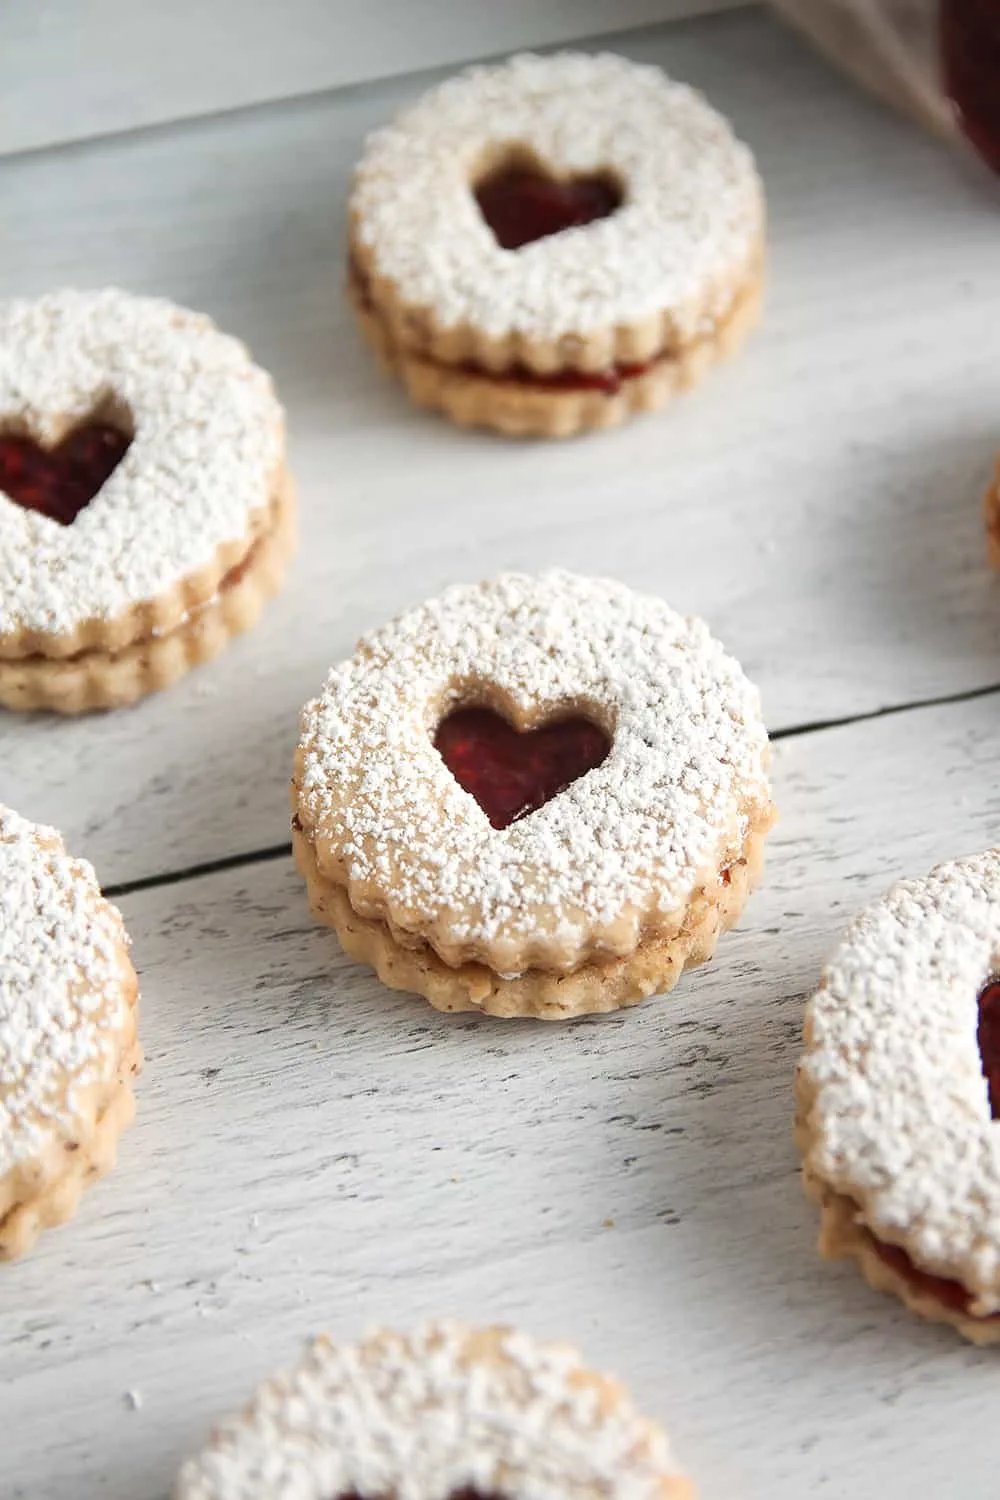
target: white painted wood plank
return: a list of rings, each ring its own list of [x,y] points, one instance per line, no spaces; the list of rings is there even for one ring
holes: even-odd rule
[[[430,1314],[513,1319],[538,1332],[577,1338],[596,1360],[628,1377],[647,1406],[667,1421],[707,1500],[799,1500],[806,1495],[908,1500],[915,1495],[995,1500],[998,1363],[871,1292],[852,1269],[823,1266],[814,1255],[815,1209],[802,1198],[790,1136],[791,1085],[804,999],[847,917],[895,878],[1000,839],[1000,803],[995,774],[1000,695],[974,703],[913,712],[785,742],[776,765],[781,812],[765,884],[712,966],[687,977],[674,995],[618,1017],[557,1027],[440,1017],[416,1000],[390,994],[339,954],[333,936],[311,925],[298,878],[285,860],[132,896],[124,904],[144,987],[142,1028],[149,1054],[138,1117],[114,1176],[91,1193],[74,1225],[48,1235],[31,1257],[3,1269],[0,1325],[4,1500],[160,1500],[183,1453],[201,1443],[213,1415],[238,1406],[252,1385],[321,1325],[351,1337],[373,1320],[404,1324]],[[128,1410],[125,1392],[140,1392],[142,1410]]]
[[[282,841],[288,836],[285,786],[300,705],[362,630],[446,584],[510,566],[561,565],[611,573],[705,616],[760,683],[772,727],[842,716],[1000,681],[1000,592],[985,563],[978,502],[1000,434],[1000,367],[989,331],[1000,317],[997,196],[990,182],[962,172],[940,148],[853,93],[777,25],[748,12],[630,38],[626,50],[703,84],[758,150],[771,202],[771,293],[766,323],[741,359],[671,410],[610,435],[566,445],[517,445],[459,432],[410,408],[360,349],[340,298],[344,190],[363,135],[415,88],[397,81],[344,96],[1,164],[0,294],[115,280],[208,309],[249,341],[276,373],[290,408],[293,464],[300,480],[305,544],[288,590],[251,637],[174,691],[124,714],[74,724],[2,719],[3,796],[33,816],[53,819],[114,883]]]
[[[490,5],[459,0],[365,0],[284,0],[248,5],[245,0],[175,0],[168,6],[138,5],[128,0],[50,0],[45,3],[0,6],[0,155],[217,112],[464,61],[488,54],[543,46],[726,8],[736,0],[508,0]]]

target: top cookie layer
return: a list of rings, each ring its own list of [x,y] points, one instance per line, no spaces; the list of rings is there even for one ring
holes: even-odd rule
[[[119,912],[102,897],[93,868],[85,861],[69,858],[56,831],[33,824],[0,806],[0,1179],[11,1169],[42,1156],[56,1135],[73,1133],[93,1113],[85,1095],[116,1080],[134,997],[134,975],[126,955],[126,938]]]
[[[283,455],[283,416],[267,374],[253,364],[243,344],[220,333],[209,319],[157,300],[107,290],[96,292],[61,291],[37,300],[0,303],[0,427],[24,431],[45,446],[57,442],[66,431],[110,408],[135,432],[129,451],[98,494],[68,527],[0,496],[0,638],[30,632],[68,635],[86,620],[115,618],[168,591],[186,577],[211,564],[219,548],[249,536],[254,517],[265,514]]]
[[[475,67],[442,84],[368,139],[351,197],[352,231],[374,276],[389,280],[400,303],[429,311],[439,326],[467,325],[495,339],[512,334],[545,341],[593,333],[668,313],[677,337],[688,339],[726,312],[758,254],[763,233],[763,196],[750,151],[736,140],[727,122],[696,91],[668,79],[660,70],[615,56],[566,53],[547,57],[521,55],[497,66]],[[612,216],[507,251],[500,248],[480,212],[471,189],[483,166],[525,147],[556,177],[608,170],[622,181],[625,202]]]
[[[469,1330],[453,1324],[436,1324],[407,1337],[384,1332],[342,1349],[318,1339],[297,1368],[261,1386],[246,1413],[219,1428],[209,1449],[181,1469],[175,1500],[260,1500],[264,1493],[288,1500],[330,1500],[344,1495],[390,1496],[397,1500],[441,1500],[471,1488],[482,1496],[502,1495],[509,1500],[663,1500],[690,1493],[682,1481],[672,1482],[674,1467],[668,1444],[660,1430],[640,1417],[617,1386],[585,1370],[574,1351],[499,1329]]]
[[[926,879],[900,883],[855,922],[828,966],[808,1010],[806,1055],[801,1065],[810,1106],[803,1124],[807,1168],[859,1205],[862,1219],[881,1240],[902,1245],[922,1269],[959,1281],[979,1299],[970,1311],[981,1316],[1000,1310],[1000,1125],[992,1120],[977,1038],[979,990],[1000,965],[1000,850],[938,866]]]
[[[451,963],[479,957],[501,973],[530,967],[573,968],[594,952],[629,953],[645,933],[676,932],[698,887],[718,880],[720,863],[740,852],[750,815],[771,810],[766,774],[767,742],[756,691],[704,625],[613,582],[552,572],[536,577],[508,573],[488,583],[453,588],[363,639],[354,657],[331,671],[322,694],[305,707],[296,773],[299,817],[325,876],[347,885],[355,911],[388,918],[400,932],[419,934]],[[453,778],[432,743],[436,727],[451,707],[467,703],[489,704],[523,729],[570,711],[584,712],[614,741],[607,759],[530,816],[495,830],[478,804]]]

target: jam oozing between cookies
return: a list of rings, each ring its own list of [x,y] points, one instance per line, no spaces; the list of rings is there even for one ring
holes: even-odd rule
[[[457,782],[476,799],[494,828],[501,829],[537,810],[583,775],[602,764],[611,749],[611,740],[600,727],[581,717],[564,718],[523,733],[518,731],[492,709],[466,706],[448,715],[439,726],[433,743]]]
[[[491,371],[472,361],[465,361],[453,367],[466,374],[504,384],[515,384],[553,392],[594,391],[610,396],[615,395],[629,382],[647,373],[666,356],[660,355],[651,360],[617,363],[597,371],[568,369],[542,374],[517,363],[499,371]],[[378,310],[373,302],[368,279],[353,259],[349,267],[349,278],[359,304],[366,314],[378,317]]]
[[[513,251],[535,241],[610,216],[620,207],[623,196],[620,186],[609,173],[600,173],[557,180],[526,160],[515,160],[499,164],[474,185],[474,194],[482,215],[501,248]]]
[[[453,1490],[447,1495],[446,1500],[504,1500],[504,1496],[491,1492],[481,1491],[472,1486],[464,1486],[458,1489]],[[330,1497],[330,1500],[367,1500],[364,1496],[355,1491],[351,1491]],[[381,1497],[381,1500],[390,1500],[390,1497]]]
[[[632,364],[616,364],[599,371],[564,370],[547,375],[540,375],[522,366],[514,366],[495,374],[474,363],[467,363],[461,367],[465,372],[481,378],[491,378],[505,384],[510,382],[548,391],[596,391],[608,395],[616,395],[627,382],[648,372],[655,361]]]
[[[91,422],[75,428],[55,448],[45,449],[24,434],[0,433],[0,490],[23,508],[38,512],[63,525],[69,525],[97,494],[121,461],[130,446],[131,437],[105,422]]]
[[[961,1282],[938,1276],[920,1269],[901,1247],[884,1242],[871,1235],[871,1241],[881,1259],[916,1290],[934,1299],[950,1310],[961,1313],[967,1313],[972,1299]]]
[[[965,133],[987,162],[1000,173],[1000,6],[996,0],[940,0],[940,44],[945,89],[957,108],[960,122]]]
[[[987,1080],[991,1113],[994,1120],[1000,1119],[1000,975],[992,975],[981,989],[978,998],[978,1041],[984,1075]],[[933,1298],[949,1309],[967,1314],[972,1298],[960,1282],[921,1270],[901,1247],[884,1242],[871,1235],[872,1242],[880,1258],[917,1290]]]
[[[1000,974],[990,977],[979,993],[978,1002],[978,1041],[984,1075],[987,1081],[992,1116],[994,1120],[1000,1119]]]

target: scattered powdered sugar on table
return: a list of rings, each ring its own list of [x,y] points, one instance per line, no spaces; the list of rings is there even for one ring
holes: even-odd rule
[[[68,856],[56,831],[30,822],[0,806],[0,1175],[37,1155],[58,1131],[74,1129],[74,1089],[113,1079],[119,1062],[128,1003],[122,982],[120,954],[125,937],[119,912],[102,898],[92,866]]]
[[[351,196],[352,234],[369,251],[373,272],[390,280],[406,305],[429,309],[445,328],[466,323],[497,337],[513,332],[548,339],[634,322],[663,311],[675,314],[679,332],[689,337],[726,310],[753,261],[764,232],[763,194],[750,151],[735,138],[726,120],[693,89],[668,79],[661,70],[616,56],[565,53],[546,57],[524,54],[499,65],[473,67],[434,89],[367,140]],[[620,177],[626,193],[621,208],[606,218],[534,241],[517,250],[501,250],[478,208],[471,186],[485,158],[519,146],[530,148],[556,176],[608,170]]]
[[[479,585],[454,587],[363,639],[355,656],[332,670],[322,693],[303,710],[298,813],[309,838],[344,867],[349,883],[377,888],[399,925],[421,930],[445,917],[455,940],[527,942],[538,933],[590,932],[620,920],[624,909],[669,915],[685,910],[698,881],[714,878],[721,858],[742,846],[748,812],[769,804],[766,737],[756,690],[703,624],[614,582],[553,571],[537,577],[510,573]],[[452,776],[432,743],[437,724],[455,705],[498,700],[530,722],[568,710],[586,711],[614,740],[608,758],[531,815],[499,831]]]
[[[587,1378],[575,1352],[562,1346],[540,1345],[517,1333],[478,1333],[441,1322],[410,1335],[376,1334],[355,1346],[335,1347],[323,1338],[315,1341],[298,1367],[261,1386],[246,1413],[221,1425],[210,1448],[182,1468],[176,1491],[177,1500],[260,1500],[265,1493],[287,1500],[331,1500],[353,1493],[404,1500],[443,1500],[464,1488],[521,1500],[662,1500],[664,1478],[676,1472],[666,1437],[639,1416],[626,1397],[611,1401]]]
[[[247,536],[251,515],[267,508],[283,446],[283,416],[268,375],[253,364],[243,344],[219,332],[209,319],[166,302],[108,289],[96,292],[60,291],[33,301],[0,302],[0,429],[25,430],[43,445],[100,412],[109,402],[129,413],[134,434],[130,448],[101,490],[68,527],[25,509],[0,492],[0,635],[27,629],[63,634],[90,618],[112,618],[161,593],[211,562],[219,546]]]
[[[1000,1125],[992,1120],[977,1038],[979,990],[1000,964],[1000,849],[940,866],[925,879],[900,883],[855,922],[831,960],[808,1011],[808,1044],[802,1067],[814,1097],[806,1125],[811,1140],[806,1162],[832,1187],[861,1204],[864,1222],[877,1234],[904,1244],[924,1267],[958,1279],[1000,1307]]]

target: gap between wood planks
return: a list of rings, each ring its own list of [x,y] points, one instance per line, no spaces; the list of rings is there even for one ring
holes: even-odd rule
[[[288,841],[159,874],[144,877],[104,887],[104,894],[109,898],[115,899],[152,889],[168,886],[228,871],[292,857],[292,844]],[[778,742],[926,709],[970,702],[1000,694],[1000,682],[982,687],[881,708],[843,717],[811,721],[777,730],[770,734],[771,742]]]

